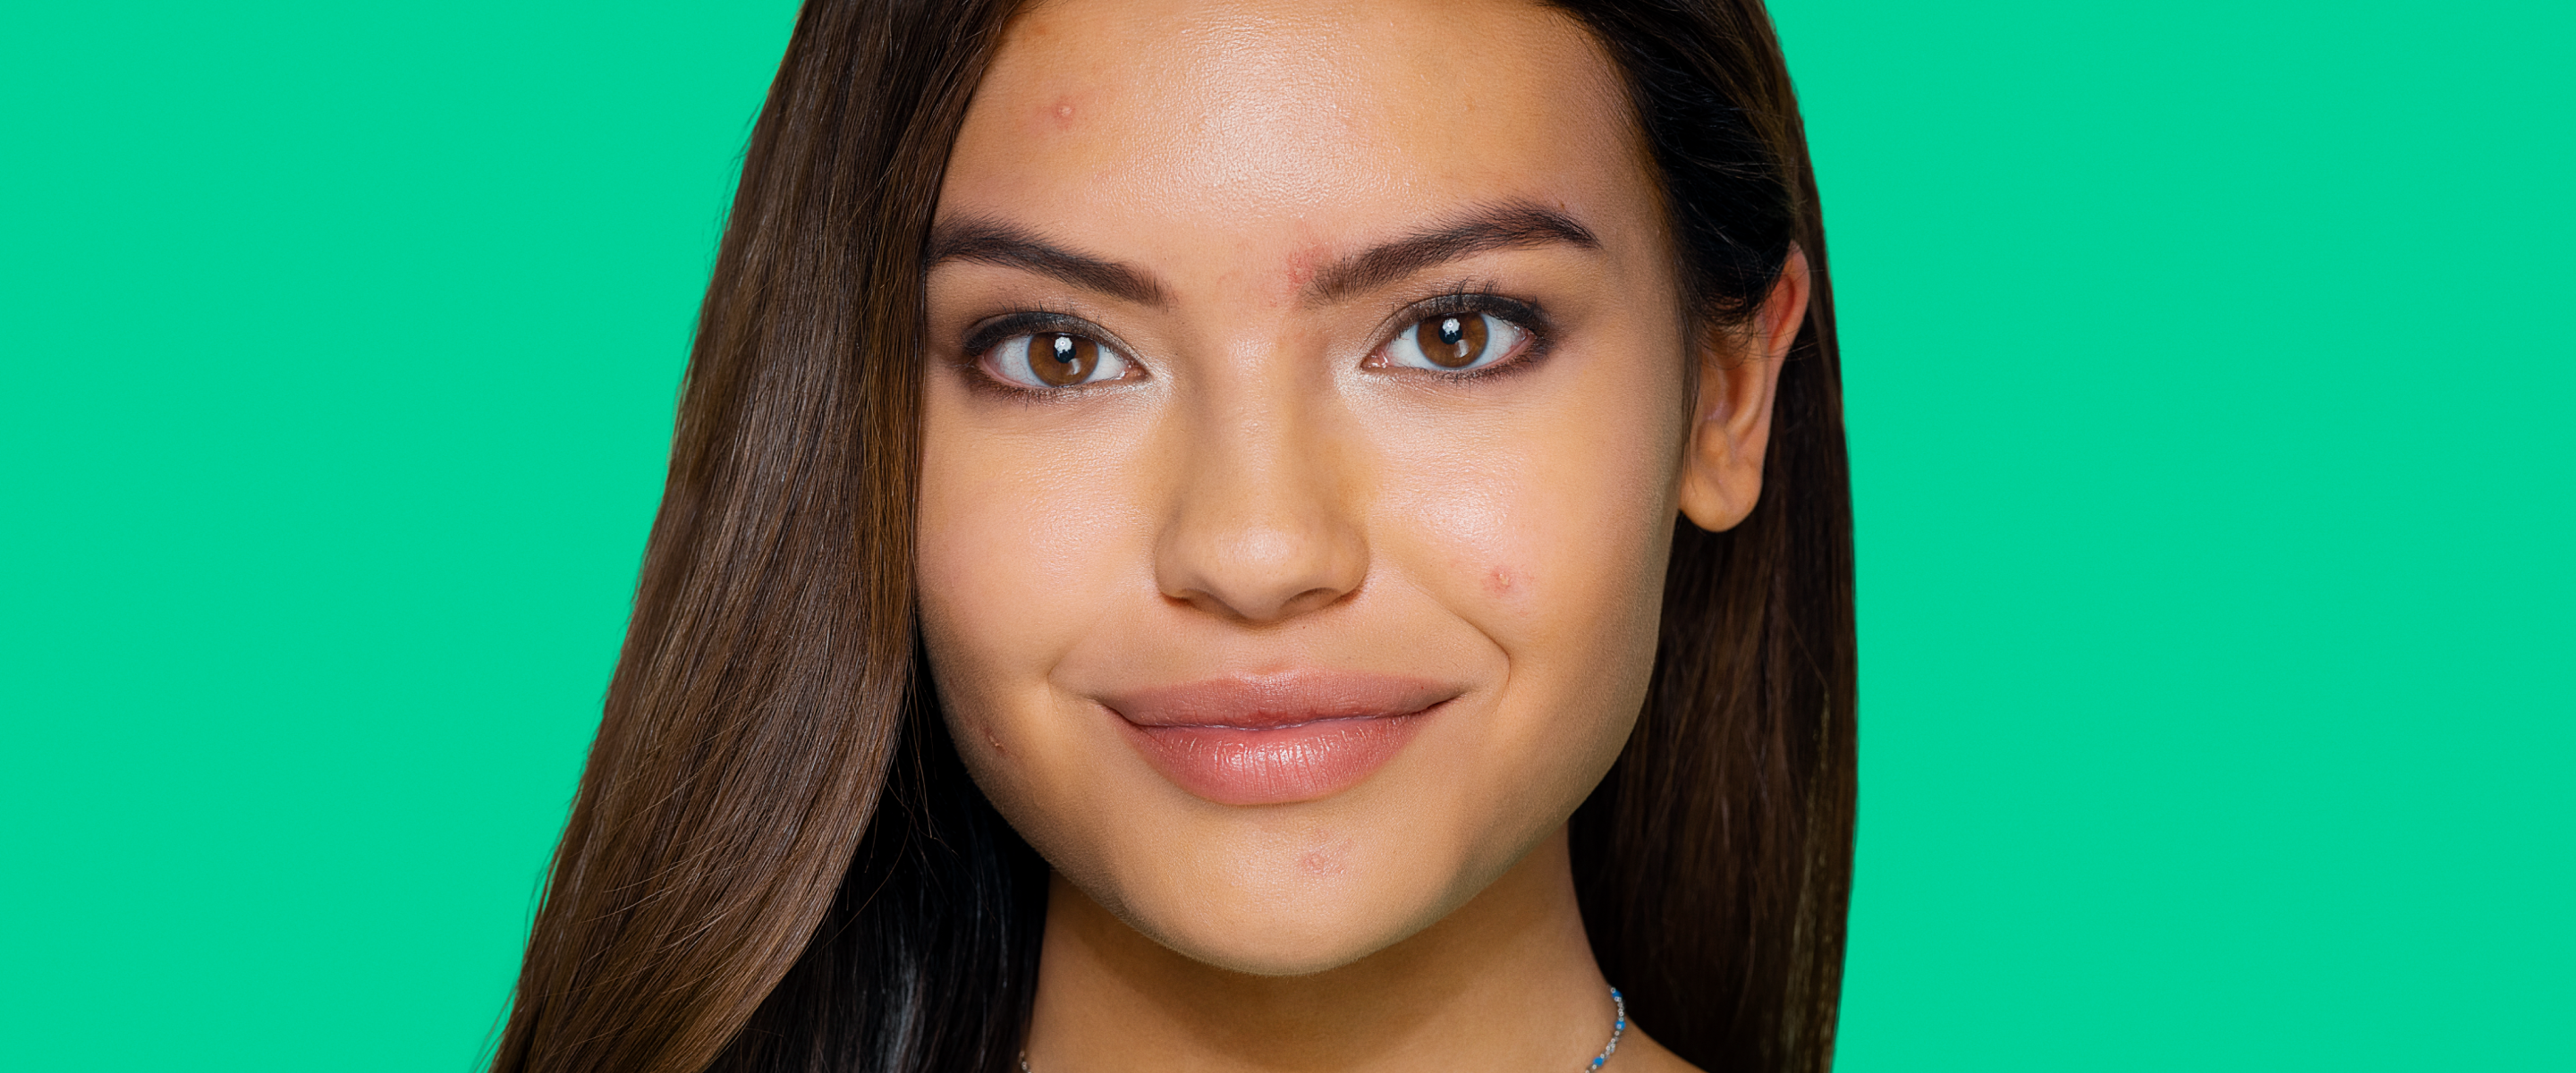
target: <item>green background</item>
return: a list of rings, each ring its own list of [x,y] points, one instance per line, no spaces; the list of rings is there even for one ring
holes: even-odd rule
[[[1819,159],[1844,328],[1861,547],[1864,787],[1843,1070],[2576,1068],[2576,746],[2570,698],[2573,221],[2568,5],[1933,4],[1782,0],[1778,13]],[[17,1069],[467,1070],[502,1006],[531,899],[595,719],[659,482],[678,373],[738,154],[793,15],[788,3],[12,4],[0,13],[0,503],[0,817],[0,1065]]]

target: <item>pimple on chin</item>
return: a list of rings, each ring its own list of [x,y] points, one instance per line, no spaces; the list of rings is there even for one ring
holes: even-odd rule
[[[1350,869],[1350,855],[1353,849],[1359,849],[1346,837],[1339,834],[1326,834],[1296,857],[1296,870],[1311,875],[1340,875]]]
[[[1298,860],[1300,870],[1311,876],[1328,876],[1340,874],[1346,870],[1344,855],[1345,845],[1338,843],[1311,849],[1303,853]]]

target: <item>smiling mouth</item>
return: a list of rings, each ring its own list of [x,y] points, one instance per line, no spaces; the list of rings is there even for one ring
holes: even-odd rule
[[[1464,691],[1435,682],[1407,677],[1331,671],[1295,671],[1272,675],[1226,678],[1125,692],[1101,698],[1145,759],[1170,781],[1203,800],[1226,805],[1284,804],[1325,798],[1359,783],[1389,762],[1409,741],[1424,719]]]

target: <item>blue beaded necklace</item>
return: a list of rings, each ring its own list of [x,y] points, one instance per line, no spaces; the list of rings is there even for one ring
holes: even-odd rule
[[[1586,1070],[1597,1071],[1606,1063],[1615,1051],[1626,1027],[1626,1021],[1623,996],[1614,986],[1610,991],[1615,1010],[1613,1031],[1603,1050],[1590,1063]]]
[[[1615,1010],[1613,1030],[1605,1046],[1586,1068],[1586,1073],[1600,1070],[1615,1052],[1627,1024],[1623,996],[1614,986],[1610,991]],[[1032,1073],[1024,1050],[1019,1056],[1019,1073]]]

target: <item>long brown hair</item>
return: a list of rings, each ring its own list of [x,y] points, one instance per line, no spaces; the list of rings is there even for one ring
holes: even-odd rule
[[[912,582],[923,253],[948,152],[1015,0],[809,0],[756,126],[688,365],[666,489],[599,732],[552,870],[493,1067],[505,1073],[845,1070],[890,1073],[1001,1073],[1012,1068],[1033,1000],[1047,867],[997,816],[959,766],[922,669]],[[1760,0],[1560,2],[1599,38],[1623,71],[1666,198],[1691,319],[1714,327],[1742,321],[1776,280],[1793,242],[1815,270],[1811,309],[1781,375],[1760,504],[1725,534],[1676,525],[1652,692],[1625,754],[1572,821],[1577,888],[1598,961],[1645,1026],[1681,1057],[1709,1069],[1821,1072],[1829,1067],[1839,988],[1853,823],[1855,667],[1849,508],[1830,288],[1814,181],[1785,65]]]

